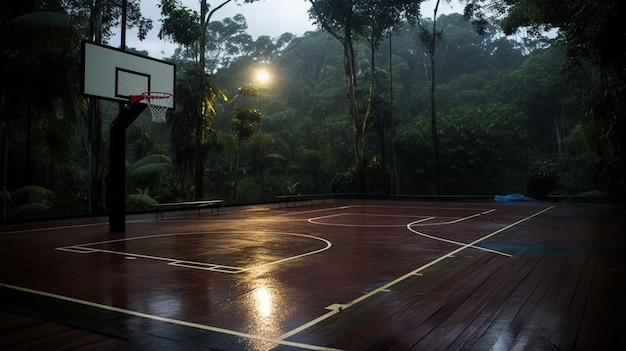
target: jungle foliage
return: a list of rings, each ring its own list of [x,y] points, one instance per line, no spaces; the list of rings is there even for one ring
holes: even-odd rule
[[[470,22],[460,14],[442,15],[436,19],[441,35],[434,56],[437,72],[435,92],[441,180],[438,185],[431,129],[431,62],[419,29],[410,18],[393,25],[374,45],[358,35],[352,43],[355,85],[351,89],[352,107],[346,97],[345,46],[324,28],[297,36],[287,33],[278,38],[248,36],[243,15],[206,23],[203,68],[194,41],[202,35],[193,31],[179,40],[181,47],[172,57],[162,58],[177,64],[177,111],[170,111],[167,125],[152,125],[147,114],[139,117],[127,132],[127,210],[141,210],[156,202],[219,198],[229,204],[266,202],[284,194],[364,191],[377,194],[492,194],[527,193],[530,180],[545,176],[554,181],[553,194],[611,191],[623,181],[623,150],[606,140],[622,132],[623,110],[619,109],[609,72],[599,69],[596,61],[606,59],[602,54],[571,64],[571,47],[559,37],[508,37],[486,20],[476,5]],[[79,95],[80,45],[90,18],[90,8],[78,1],[32,1],[1,5],[0,17],[0,155],[2,175],[2,220],[96,214],[106,211],[106,198],[90,194],[90,172],[98,168],[107,175],[108,155],[90,159],[88,101]],[[102,102],[102,122],[98,132],[106,151],[109,123],[117,116],[118,104]],[[56,11],[55,23],[15,21],[22,16],[43,11]],[[170,6],[169,18],[198,21],[196,12]],[[355,111],[365,112],[362,139],[355,143]],[[260,67],[270,72],[271,80],[263,83],[255,81],[254,74]],[[160,30],[164,36],[173,36],[176,23],[170,22]],[[136,25],[148,30],[148,21],[134,12]],[[39,42],[53,28],[64,34]],[[432,28],[430,17],[419,19],[424,28]],[[100,179],[102,191],[106,192],[106,175]],[[100,201],[100,206],[89,207],[90,198]],[[168,6],[181,5],[174,1],[165,1]]]

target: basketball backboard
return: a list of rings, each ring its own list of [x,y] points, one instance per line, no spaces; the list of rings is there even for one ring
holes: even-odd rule
[[[140,95],[145,92],[161,92],[174,93],[175,73],[175,65],[167,62],[87,41],[82,42],[82,94],[86,96],[120,102],[129,102],[130,95]],[[167,107],[175,108],[174,100],[173,98]]]

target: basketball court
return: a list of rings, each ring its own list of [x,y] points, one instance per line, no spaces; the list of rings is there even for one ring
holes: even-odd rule
[[[0,226],[0,319],[0,348],[67,349],[69,341],[86,340],[80,347],[127,350],[290,350],[559,349],[626,349],[623,333],[625,302],[624,222],[610,206],[536,203],[449,203],[378,200],[347,200],[281,208],[279,204],[232,207],[218,213],[192,214],[169,212],[160,219],[152,214],[128,216],[125,211],[125,131],[147,106],[156,122],[165,122],[167,109],[174,109],[175,65],[84,41],[83,46],[83,95],[127,104],[110,126],[109,218],[74,219]]]
[[[613,349],[624,344],[624,255],[623,222],[609,208],[601,205],[468,203],[432,203],[383,200],[353,200],[286,208],[273,204],[227,208],[219,214],[170,212],[158,220],[151,214],[127,216],[126,232],[109,232],[107,217],[4,226],[0,230],[2,272],[0,278],[3,309],[119,338],[119,349],[209,349],[228,350],[313,349],[375,350],[437,349]]]

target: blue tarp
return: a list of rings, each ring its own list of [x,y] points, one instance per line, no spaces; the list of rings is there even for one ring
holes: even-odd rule
[[[529,201],[537,201],[536,199],[520,194],[510,194],[508,195],[495,195],[494,200],[498,202],[502,202]]]

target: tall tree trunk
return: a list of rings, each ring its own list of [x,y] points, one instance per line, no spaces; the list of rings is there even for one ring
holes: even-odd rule
[[[392,32],[389,35],[389,96],[390,102],[389,106],[390,138],[390,163],[389,170],[390,168],[389,179],[389,194],[398,194],[399,183],[397,177],[395,177],[396,173],[396,158],[394,144],[395,133],[394,112],[394,87],[393,72],[392,49]]]
[[[557,150],[557,154],[560,156],[562,154],[563,128],[563,122],[562,122],[564,118],[564,106],[561,106],[560,113],[559,115],[555,115],[553,119],[554,121]]]
[[[434,49],[431,55],[431,95],[430,99],[431,111],[431,131],[435,157],[435,167],[436,177],[435,182],[437,193],[440,194],[442,193],[441,181],[441,167],[440,146],[440,142],[437,127],[436,105],[435,92],[435,68]],[[433,23],[433,31],[435,28],[434,21]]]
[[[207,0],[200,0],[200,7],[201,11],[200,16],[200,27],[201,31],[198,46],[198,58],[202,68],[205,69],[205,58],[206,52],[205,54],[206,42],[206,31],[210,18],[207,18],[207,14],[208,8]]]
[[[239,169],[240,154],[241,142],[242,142],[241,138],[238,138],[237,151],[235,162],[234,173],[233,197],[233,204],[237,204],[238,179]]]
[[[201,100],[196,103],[199,105],[195,110],[197,123],[195,133],[195,149],[193,170],[194,174],[194,200],[202,200],[204,189],[204,154],[203,150],[204,138],[204,117],[201,105]],[[197,46],[199,63],[203,73],[205,69],[205,58],[206,36],[207,21],[211,20],[207,17],[208,7],[207,0],[200,0],[200,28],[201,30],[199,42]]]
[[[434,10],[431,40],[430,46],[431,76],[431,96],[430,100],[431,106],[431,128],[432,138],[435,156],[435,168],[436,178],[435,180],[436,190],[438,194],[442,193],[441,159],[439,134],[437,129],[436,106],[435,92],[436,80],[435,82],[436,74],[435,76],[436,68],[435,57],[437,42],[436,19],[440,0],[437,0]]]
[[[196,116],[198,123],[196,129],[196,139],[195,141],[196,151],[194,163],[194,196],[196,200],[201,200],[204,195],[204,165],[205,155],[204,151],[205,137],[205,117],[202,105],[202,101],[198,101],[198,106]],[[197,47],[199,64],[203,71],[206,69],[205,55],[206,47],[206,32],[211,18],[214,13],[232,0],[226,0],[209,12],[209,6],[206,0],[200,0],[200,26],[201,30],[199,42]]]
[[[90,98],[88,113],[88,167],[89,173],[88,186],[89,190],[88,209],[89,214],[99,213],[103,212],[106,207],[106,189],[102,153],[103,146],[101,102],[95,98]],[[89,36],[99,45],[102,41],[102,21],[103,7],[102,0],[96,0],[92,10],[90,21],[90,31]]]
[[[204,188],[204,130],[204,117],[201,111],[197,111],[197,121],[195,147],[194,173],[194,196],[195,200],[200,200],[203,198]]]
[[[101,103],[98,99],[90,98],[88,113],[88,160],[90,197],[88,201],[89,210],[89,214],[100,213],[104,211],[106,205],[105,182],[102,154],[103,145],[102,130],[102,118]]]
[[[32,109],[32,105],[29,104],[28,109],[27,115],[26,132],[26,137],[25,144],[26,142],[25,155],[25,173],[22,180],[25,183],[21,185],[28,185],[32,184],[32,178],[33,180],[32,172],[33,168],[32,161],[32,126],[33,122]]]
[[[344,49],[344,69],[347,87],[347,96],[350,118],[352,123],[354,139],[354,148],[357,173],[357,179],[358,191],[363,192],[366,190],[365,181],[364,146],[364,141],[361,124],[360,123],[361,119],[359,114],[356,90],[357,90],[355,67],[354,49],[352,44],[351,33],[351,29],[347,28],[345,32],[346,39],[343,43]]]

